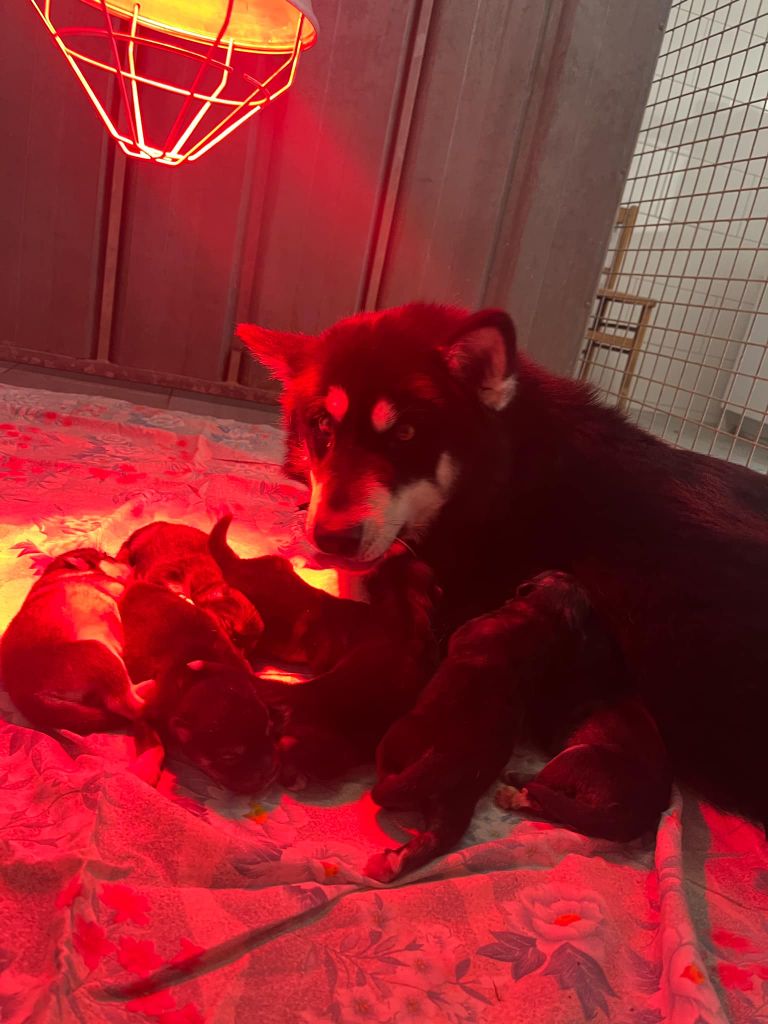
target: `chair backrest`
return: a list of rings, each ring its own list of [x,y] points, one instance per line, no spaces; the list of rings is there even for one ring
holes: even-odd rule
[[[632,232],[638,216],[639,206],[620,206],[612,230],[606,257],[606,264],[602,272],[601,287],[607,290],[615,289],[631,239]]]

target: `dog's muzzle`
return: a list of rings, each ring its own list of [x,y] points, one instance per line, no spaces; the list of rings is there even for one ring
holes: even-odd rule
[[[334,529],[329,528],[321,522],[316,522],[314,527],[313,536],[314,542],[318,549],[324,553],[349,558],[353,558],[358,554],[363,536],[363,524],[359,523]]]

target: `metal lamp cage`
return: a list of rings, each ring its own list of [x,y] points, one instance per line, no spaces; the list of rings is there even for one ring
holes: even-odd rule
[[[292,85],[301,52],[315,43],[318,23],[308,0],[37,0],[31,1],[110,133],[128,156],[171,166],[198,159]]]

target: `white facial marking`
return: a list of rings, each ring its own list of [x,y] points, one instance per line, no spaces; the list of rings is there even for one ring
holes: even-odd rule
[[[310,470],[309,477],[310,475],[311,492],[310,501],[307,513],[306,526],[306,530],[311,539],[314,532],[314,525],[317,518],[318,508],[322,498],[323,488],[323,483],[318,481],[314,473]]]
[[[349,407],[349,401],[348,396],[345,390],[338,386],[331,386],[328,391],[325,401],[326,410],[331,417],[338,423],[342,421]]]
[[[395,423],[397,416],[397,412],[393,404],[386,399],[381,398],[377,401],[373,407],[371,415],[372,426],[376,432],[381,433],[391,428]]]
[[[434,479],[416,480],[393,492],[378,484],[369,499],[371,512],[365,521],[359,556],[364,561],[371,561],[384,554],[400,533],[407,539],[415,539],[431,523],[445,505],[458,475],[458,467],[448,453],[443,453],[438,461]]]
[[[480,397],[482,402],[495,411],[501,411],[511,402],[515,394],[518,380],[514,374],[505,378],[486,380],[480,389]]]

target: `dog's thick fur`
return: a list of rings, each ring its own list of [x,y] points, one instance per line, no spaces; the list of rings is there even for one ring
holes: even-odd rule
[[[513,325],[507,314],[492,310],[470,315],[459,309],[418,304],[343,320],[315,339],[243,326],[239,336],[284,384],[283,398],[289,431],[288,469],[307,475],[312,491],[307,527],[320,546],[370,564],[399,533],[433,569],[443,590],[446,632],[473,616],[501,607],[521,582],[549,568],[573,574],[619,645],[632,688],[642,697],[658,725],[677,774],[721,806],[763,821],[768,817],[766,722],[768,715],[768,647],[765,622],[768,605],[768,480],[744,468],[673,448],[630,424],[620,413],[600,405],[586,386],[548,373],[517,351]],[[477,689],[466,697],[469,704],[483,701]],[[489,674],[504,673],[503,665],[490,664]]]
[[[605,634],[582,588],[564,573],[545,573],[520,588],[517,596],[500,609],[465,623],[451,638],[448,654],[412,710],[389,729],[377,751],[377,780],[372,796],[381,806],[393,810],[422,812],[424,831],[405,846],[372,858],[367,873],[386,882],[451,847],[467,828],[478,798],[502,772],[517,739],[524,736],[546,754],[561,749],[568,733],[564,708],[569,707],[572,723],[622,686],[622,665],[617,652]],[[580,823],[566,807],[562,822],[576,828]],[[606,828],[616,814],[606,806]]]
[[[431,621],[435,593],[431,571],[406,552],[390,555],[365,581],[371,604],[333,598],[301,581],[288,562],[273,556],[241,560],[225,542],[229,516],[213,528],[210,547],[228,582],[264,610],[265,629],[262,652],[307,662],[318,675],[308,683],[290,685],[261,679],[257,693],[283,716],[278,743],[282,783],[294,787],[308,780],[336,778],[352,768],[372,761],[377,744],[388,727],[413,705],[437,661]]]
[[[662,811],[668,806],[672,781],[666,753],[654,722],[643,706],[633,697],[593,710],[567,739],[562,750],[530,780],[525,782],[513,776],[496,792],[496,803],[505,810],[522,811],[560,823],[592,837],[625,842],[635,839],[655,825]]]
[[[129,587],[119,603],[124,627],[124,661],[133,680],[153,680],[155,693],[146,708],[146,720],[155,727],[166,745],[176,748],[221,785],[238,792],[257,793],[274,780],[277,770],[275,719],[257,694],[256,681],[247,663],[210,616],[166,587],[140,582]]]
[[[208,551],[208,537],[202,530],[182,524],[155,521],[135,531],[122,545],[116,557],[131,566],[135,580],[162,585],[175,592],[189,598],[200,608],[209,614],[234,644],[248,656],[255,650],[263,631],[263,623],[257,611],[241,594],[226,583],[217,564]]]
[[[276,555],[267,555],[249,559],[239,557],[227,543],[227,532],[233,516],[228,515],[217,522],[211,532],[208,542],[210,552],[228,585],[244,595],[259,612],[265,629],[251,653],[251,662],[275,660],[308,665],[313,673],[321,673],[332,667],[353,647],[368,624],[372,613],[369,606],[361,602],[335,597],[307,583],[299,577],[288,560]]]
[[[79,548],[55,557],[32,587],[20,611],[11,621],[0,643],[0,677],[13,702],[33,724],[44,729],[67,729],[81,734],[124,727],[144,714],[144,696],[133,686],[122,659],[123,633],[118,604],[130,572],[103,553],[91,548]]]

